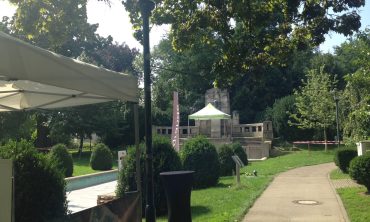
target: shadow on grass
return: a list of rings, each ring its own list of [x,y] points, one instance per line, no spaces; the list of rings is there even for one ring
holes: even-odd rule
[[[201,214],[206,214],[210,212],[211,211],[208,207],[204,206],[196,205],[198,206],[191,206],[192,217],[193,219],[197,217],[203,215]]]

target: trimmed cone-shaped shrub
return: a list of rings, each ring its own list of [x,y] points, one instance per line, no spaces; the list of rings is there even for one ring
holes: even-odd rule
[[[65,192],[65,183],[64,178],[60,171],[50,164],[45,155],[40,154],[34,149],[32,144],[24,141],[19,142],[10,142],[3,147],[0,147],[0,157],[13,160],[14,173],[15,177],[15,222],[28,222],[32,221],[45,222],[53,221],[66,215],[67,211],[67,204]]]
[[[220,165],[220,176],[227,176],[232,175],[233,169],[235,168],[235,164],[232,158],[232,157],[234,154],[232,147],[229,145],[222,145],[222,146],[218,148],[218,153]]]
[[[113,156],[109,148],[105,145],[101,143],[98,143],[94,148],[91,155],[90,162],[92,169],[97,170],[108,170],[112,169],[113,163]]]
[[[60,170],[65,177],[71,177],[73,173],[73,161],[72,157],[68,152],[67,147],[63,144],[57,144],[52,147],[52,148],[49,154],[48,153],[48,157],[50,161],[56,168]]]
[[[198,136],[198,137],[190,139],[184,144],[180,154],[183,164],[183,168],[186,170],[190,170],[195,171],[194,176],[193,188],[206,188],[217,184],[220,174],[220,164],[217,152],[215,146],[210,143],[205,137]]]
[[[340,168],[343,173],[348,173],[348,170],[351,160],[357,156],[357,151],[353,149],[345,148],[346,149],[341,149],[337,150],[334,156],[334,161],[336,165]]]
[[[355,158],[350,162],[349,173],[350,177],[356,181],[358,183],[363,185],[367,188],[368,194],[370,191],[370,156],[368,153],[367,155],[359,156]]]
[[[155,136],[153,138],[153,177],[155,204],[157,215],[162,215],[167,213],[167,208],[166,199],[162,182],[159,175],[161,172],[174,171],[181,170],[181,162],[177,152],[174,149],[171,144],[169,139],[165,137]],[[123,162],[123,169],[119,172],[119,176],[118,185],[116,190],[117,196],[123,196],[124,192],[137,190],[136,183],[135,174],[136,170],[135,149],[134,147],[129,147],[128,153]],[[145,144],[140,144],[141,153],[141,157],[140,157],[142,177],[141,179],[142,183],[143,199],[143,209],[145,209],[146,201],[146,191],[144,182],[145,174]]]
[[[233,151],[235,155],[237,155],[244,164],[244,165],[248,165],[248,159],[247,155],[242,146],[240,143],[233,143],[232,146],[231,145]]]

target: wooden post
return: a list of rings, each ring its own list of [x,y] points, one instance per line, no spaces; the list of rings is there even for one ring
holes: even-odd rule
[[[240,185],[240,168],[239,164],[236,164],[236,174],[237,184]]]

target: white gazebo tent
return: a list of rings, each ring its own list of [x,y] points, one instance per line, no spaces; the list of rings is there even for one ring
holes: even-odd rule
[[[231,117],[230,115],[223,112],[214,107],[214,106],[210,103],[202,109],[195,113],[188,116],[188,135],[190,134],[189,125],[189,121],[190,119],[197,120],[214,120],[218,119],[223,120],[232,118]],[[225,123],[224,126],[225,128]]]
[[[138,85],[135,77],[101,68],[59,55],[49,51],[31,45],[4,33],[0,31],[0,111],[11,111],[37,109],[51,109],[74,106],[98,103],[116,100],[126,101],[134,103],[135,122],[135,140],[138,148],[138,114],[137,110],[138,94]],[[138,181],[138,190],[141,191],[140,184],[140,176],[137,176]],[[141,169],[138,164],[136,169]]]

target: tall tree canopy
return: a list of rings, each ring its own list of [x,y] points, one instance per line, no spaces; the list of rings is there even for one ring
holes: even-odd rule
[[[312,46],[317,46],[325,40],[324,35],[330,31],[341,33],[347,36],[358,30],[361,26],[360,19],[356,9],[364,5],[366,0],[263,0],[198,0],[188,1],[166,0],[153,0],[156,4],[151,21],[154,24],[171,24],[172,43],[174,48],[180,51],[191,47],[198,40],[211,45],[221,41],[220,48],[222,52],[219,57],[212,65],[212,69],[221,85],[225,85],[242,76],[260,64],[277,64],[284,65],[288,55],[297,49],[305,49]],[[136,37],[140,40],[142,35],[139,2],[135,0],[124,0],[123,4],[130,13],[131,21],[136,29]]]
[[[370,53],[370,30],[368,29],[357,35],[357,38],[351,40],[351,41],[344,43],[335,50],[339,61],[344,62],[347,75],[345,78],[347,83],[341,103],[342,103],[342,111],[346,117],[343,119],[344,127],[344,136],[352,140],[351,142],[356,142],[360,140],[367,139],[370,137],[370,59],[369,61]]]
[[[293,113],[291,116],[293,120],[291,123],[292,125],[296,125],[300,128],[307,129],[323,129],[324,135],[324,140],[327,141],[327,131],[328,127],[332,126],[335,120],[335,106],[333,96],[331,92],[335,87],[336,81],[331,78],[329,74],[324,72],[324,68],[320,66],[320,69],[312,69],[307,72],[307,80],[303,82],[303,86],[299,87],[299,89],[295,92],[296,100],[295,107],[296,105],[296,113]],[[327,145],[325,143],[325,150],[327,149]]]
[[[12,29],[13,34],[33,44],[69,57],[76,57],[80,55],[82,51],[92,47],[97,41],[95,33],[98,26],[97,24],[92,25],[87,22],[86,5],[88,0],[70,0],[66,1],[50,0],[9,0],[17,6],[16,12],[12,19]]]

